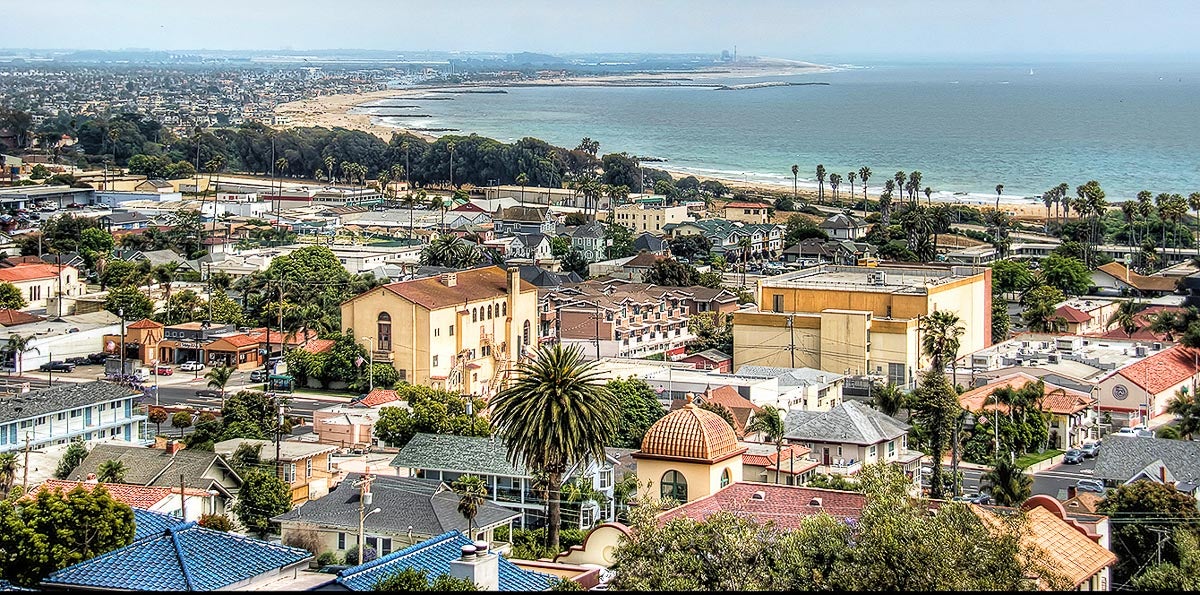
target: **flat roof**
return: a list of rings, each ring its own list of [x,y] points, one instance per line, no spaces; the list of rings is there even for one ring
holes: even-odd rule
[[[31,186],[16,186],[18,187],[0,188],[0,197],[9,196],[20,196],[31,197],[64,194],[95,193],[95,189],[89,188],[74,188],[67,186],[51,186],[47,187]]]
[[[761,287],[819,289],[834,289],[891,293],[924,294],[929,288],[948,282],[973,276],[980,273],[980,268],[962,266],[913,268],[903,267],[873,267],[841,266],[824,264],[818,266],[761,280]]]

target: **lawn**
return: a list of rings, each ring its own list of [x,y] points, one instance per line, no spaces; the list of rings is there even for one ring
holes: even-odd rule
[[[1020,457],[1016,458],[1015,462],[1018,467],[1026,468],[1032,465],[1059,455],[1064,454],[1062,450],[1049,449],[1041,453],[1032,453],[1026,454]]]

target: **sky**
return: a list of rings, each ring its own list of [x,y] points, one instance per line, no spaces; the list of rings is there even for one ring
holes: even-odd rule
[[[737,46],[739,54],[798,59],[826,59],[832,57],[906,57],[940,59],[987,57],[1034,57],[1063,58],[1168,56],[1192,59],[1200,54],[1200,36],[1193,31],[1200,18],[1200,2],[1193,0],[459,0],[207,0],[183,2],[172,0],[44,0],[37,2],[7,2],[0,46],[11,48],[117,49],[140,48],[163,50],[208,49],[258,50],[357,49],[569,53],[605,52],[714,53]]]

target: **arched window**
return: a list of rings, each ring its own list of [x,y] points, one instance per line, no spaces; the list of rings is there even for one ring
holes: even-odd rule
[[[472,312],[472,323],[477,322],[478,316],[478,309],[473,307]]]
[[[507,311],[506,302],[502,302],[501,305],[501,313],[502,317],[507,315]]]
[[[686,480],[683,474],[674,470],[670,470],[663,475],[660,481],[660,494],[663,499],[671,499],[681,503],[687,502],[687,485]]]
[[[487,318],[492,320],[493,316],[492,306],[488,305],[487,310]]]
[[[724,469],[720,478],[720,487],[723,488],[729,485],[731,481],[731,477],[730,468]]]
[[[381,312],[377,318],[377,343],[376,348],[381,351],[392,351],[391,340],[391,320],[390,315],[386,312]]]
[[[523,341],[525,345],[530,345],[531,325],[529,320],[525,320],[523,327]]]

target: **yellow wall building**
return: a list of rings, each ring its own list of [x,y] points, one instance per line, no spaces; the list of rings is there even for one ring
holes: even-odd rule
[[[407,382],[477,395],[491,395],[496,388],[491,381],[497,372],[509,368],[514,361],[537,343],[537,288],[519,278],[518,268],[503,269],[492,266],[381,286],[347,301],[341,305],[343,327],[354,332],[372,352],[373,361],[391,363]]]
[[[635,233],[648,232],[660,235],[664,235],[663,228],[669,224],[677,224],[691,220],[687,215],[687,206],[656,207],[637,203],[618,206],[613,209],[613,221],[630,229]],[[597,217],[603,220],[607,220],[608,214],[600,210]]]
[[[727,486],[743,480],[743,455],[748,449],[739,443],[736,433],[722,417],[694,405],[690,399],[685,406],[669,413],[660,419],[647,430],[640,450],[632,455],[636,462],[636,474],[640,481],[647,483],[650,496],[683,504],[709,495]]]
[[[988,268],[919,266],[907,267],[856,267],[824,265],[800,271],[759,280],[757,290],[759,311],[734,313],[734,370],[745,364],[786,367],[811,367],[841,374],[868,374],[884,376],[900,385],[914,381],[917,371],[929,362],[920,353],[919,317],[944,309],[958,314],[964,329],[959,354],[967,354],[991,344],[991,272]]]

